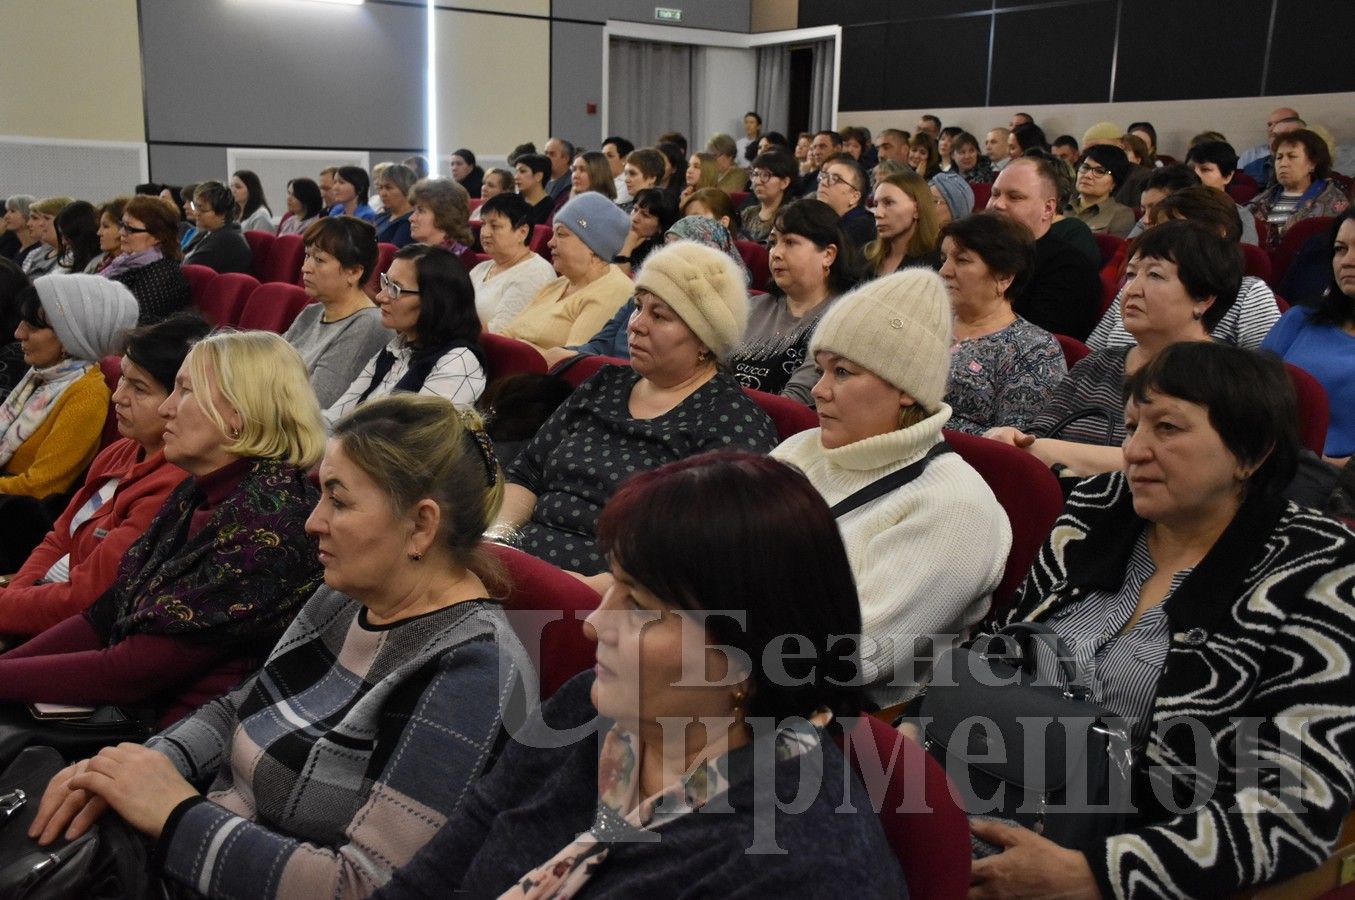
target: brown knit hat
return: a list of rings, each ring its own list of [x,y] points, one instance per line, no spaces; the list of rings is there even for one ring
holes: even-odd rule
[[[838,299],[822,317],[810,342],[810,355],[825,350],[857,363],[917,401],[930,413],[936,411],[945,398],[950,366],[952,310],[943,280],[929,268],[910,268],[866,283]]]
[[[746,324],[748,307],[745,278],[737,263],[723,252],[696,242],[683,240],[669,244],[653,252],[645,261],[636,279],[636,290],[648,290],[668,304],[704,345],[720,360],[726,359],[734,346],[741,338]]]

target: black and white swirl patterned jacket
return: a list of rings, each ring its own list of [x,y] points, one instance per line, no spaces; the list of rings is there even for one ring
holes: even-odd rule
[[[1317,867],[1332,851],[1355,791],[1355,533],[1338,523],[1280,499],[1256,496],[1246,500],[1215,545],[1165,602],[1170,626],[1170,646],[1151,711],[1152,730],[1134,765],[1133,791],[1136,813],[1123,831],[1085,851],[1105,897],[1218,897],[1250,885],[1281,880]],[[1070,498],[1004,622],[1048,620],[1092,590],[1118,590],[1134,543],[1146,522],[1135,514],[1126,476],[1116,472],[1083,481]]]

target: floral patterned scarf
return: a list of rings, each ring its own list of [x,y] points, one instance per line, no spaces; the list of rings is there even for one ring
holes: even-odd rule
[[[705,216],[692,215],[680,219],[668,230],[667,235],[671,235],[683,240],[691,240],[721,251],[735,260],[744,276],[746,287],[751,281],[751,276],[730,232],[722,223]]]
[[[658,840],[655,830],[704,806],[727,793],[731,787],[750,775],[757,748],[752,745],[697,761],[680,780],[646,800],[639,797],[639,767],[635,736],[615,725],[606,735],[599,761],[599,803],[593,826],[539,867],[526,874],[500,896],[500,900],[569,900],[577,895],[606,860],[612,842]],[[822,708],[807,720],[796,719],[773,735],[760,739],[774,741],[775,760],[779,763],[811,752],[820,745],[822,731],[831,721],[832,713]]]
[[[0,405],[0,467],[6,465],[21,445],[38,430],[55,406],[57,401],[67,388],[86,374],[94,366],[89,360],[67,359],[45,368],[30,368]]]

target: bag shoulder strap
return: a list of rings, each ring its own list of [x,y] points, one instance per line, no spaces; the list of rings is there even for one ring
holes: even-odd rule
[[[921,475],[930,461],[937,457],[955,450],[943,440],[936,444],[919,460],[901,469],[897,470],[870,483],[838,502],[830,510],[835,518],[839,518],[861,506],[898,488],[914,480]]]

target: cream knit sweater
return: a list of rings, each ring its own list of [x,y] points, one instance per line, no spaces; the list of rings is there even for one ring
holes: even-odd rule
[[[1001,579],[1011,543],[1011,528],[1003,509],[979,474],[955,453],[933,459],[917,479],[844,515],[838,523],[856,581],[863,621],[862,655],[868,699],[884,708],[916,696],[930,676],[931,660],[985,615],[992,592]],[[952,410],[943,403],[938,412],[914,426],[825,451],[818,428],[799,433],[779,445],[771,455],[802,470],[830,506],[875,480],[920,459],[939,439]],[[918,636],[949,635],[931,650],[914,646]]]

